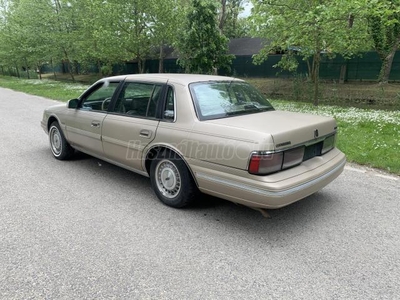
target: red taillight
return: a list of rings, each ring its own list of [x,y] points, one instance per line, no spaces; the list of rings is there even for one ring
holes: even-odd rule
[[[261,156],[259,155],[252,155],[249,166],[249,173],[254,174],[258,174],[259,170],[259,166],[261,158]]]
[[[281,153],[263,154],[253,154],[251,157],[249,165],[249,173],[259,175],[263,175],[275,172],[280,171],[282,167],[283,155],[282,151]]]
[[[291,149],[281,152],[272,153],[264,154],[259,153],[255,154],[252,154],[250,161],[248,170],[250,174],[260,175],[264,175],[276,172],[298,165],[303,161],[304,151],[305,147],[303,146],[297,148]]]

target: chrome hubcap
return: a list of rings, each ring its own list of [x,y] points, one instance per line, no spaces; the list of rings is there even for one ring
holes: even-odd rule
[[[60,155],[62,146],[62,142],[60,133],[58,129],[59,128],[57,128],[53,126],[50,130],[50,135],[49,133],[50,139],[51,147],[53,154],[57,156]]]
[[[171,161],[167,160],[163,160],[159,162],[156,168],[156,183],[159,190],[165,197],[169,198],[173,198],[177,196],[181,188],[181,178],[178,170],[176,166]]]

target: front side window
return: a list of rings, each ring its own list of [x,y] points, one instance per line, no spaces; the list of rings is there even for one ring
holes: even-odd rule
[[[107,111],[113,95],[119,85],[119,82],[110,82],[106,81],[106,82],[100,84],[92,91],[87,95],[84,96],[81,106],[81,109],[103,111]]]
[[[113,111],[115,112],[132,116],[143,117],[155,118],[156,116],[157,107],[160,96],[161,90],[161,85],[150,84],[146,83],[137,83],[129,82],[124,85],[119,95]]]
[[[216,81],[214,82],[203,82],[193,83],[190,85],[190,89],[196,108],[200,120],[205,120],[223,118],[232,116],[256,113],[270,110],[274,110],[271,104],[253,87],[247,83],[239,81]]]

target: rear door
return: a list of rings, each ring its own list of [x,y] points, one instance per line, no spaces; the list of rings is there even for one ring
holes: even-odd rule
[[[81,98],[78,108],[69,110],[66,119],[66,134],[71,145],[77,148],[94,155],[103,155],[103,148],[101,139],[102,125],[112,98],[116,91],[120,83],[119,81],[110,82],[106,81],[97,84],[87,91]]]
[[[160,102],[164,89],[163,83],[131,82],[126,81],[117,99],[111,108],[109,113],[103,122],[102,133],[102,140],[104,152],[107,158],[111,160],[129,167],[142,171],[142,166],[141,162],[144,149],[155,137],[159,121]]]

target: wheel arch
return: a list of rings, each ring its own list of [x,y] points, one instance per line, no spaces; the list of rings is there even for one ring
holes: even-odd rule
[[[180,159],[184,162],[190,173],[197,187],[199,187],[196,177],[195,178],[194,173],[186,160],[181,152],[177,149],[168,145],[162,144],[158,144],[160,145],[152,145],[147,151],[145,157],[144,163],[144,167],[149,176],[150,176],[150,167],[152,160],[156,157],[159,152],[168,150],[173,152],[177,155],[178,155]]]
[[[55,115],[51,115],[48,119],[47,124],[47,131],[49,131],[51,125],[54,121],[58,122],[58,123],[60,126],[61,129],[61,124],[59,120]]]

